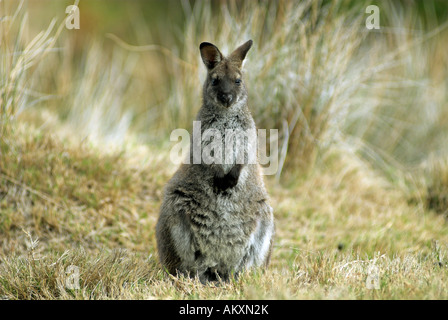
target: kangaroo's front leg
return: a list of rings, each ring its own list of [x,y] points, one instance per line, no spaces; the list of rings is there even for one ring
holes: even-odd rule
[[[241,171],[244,165],[240,164],[236,164],[226,175],[221,167],[216,167],[213,181],[214,185],[214,189],[218,192],[223,191],[225,191],[236,186],[238,182]]]

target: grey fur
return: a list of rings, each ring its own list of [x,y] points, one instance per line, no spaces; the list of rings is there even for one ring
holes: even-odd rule
[[[183,164],[167,184],[156,230],[158,250],[161,263],[172,274],[181,273],[198,277],[203,282],[221,279],[226,280],[232,275],[253,267],[268,266],[272,248],[274,229],[273,211],[268,202],[268,195],[265,188],[258,163],[247,162],[239,166],[234,157],[231,163],[225,164]],[[222,55],[216,46],[208,43],[201,44],[201,55],[209,73],[203,87],[203,104],[196,119],[201,121],[201,131],[211,128],[221,131],[224,142],[226,129],[247,130],[251,138],[256,137],[255,124],[247,106],[247,92],[241,75],[241,64],[253,42],[248,41],[237,49],[227,58]],[[256,156],[256,143],[247,145],[238,140],[234,147],[236,153],[243,152],[247,157]],[[192,146],[196,143],[201,143],[205,146],[204,142],[192,140]],[[219,85],[212,81],[219,78]],[[237,81],[235,77],[241,80],[241,84]],[[190,157],[192,161],[192,151]]]

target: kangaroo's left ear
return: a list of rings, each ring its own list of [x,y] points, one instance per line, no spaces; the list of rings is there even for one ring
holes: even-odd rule
[[[234,63],[240,68],[241,68],[243,60],[245,59],[247,53],[252,46],[253,42],[252,40],[249,40],[239,47],[232,52],[229,56],[229,60],[230,60]]]
[[[214,44],[206,42],[204,42],[200,44],[200,51],[203,62],[208,69],[210,70],[212,69],[223,60],[223,56],[219,50]]]

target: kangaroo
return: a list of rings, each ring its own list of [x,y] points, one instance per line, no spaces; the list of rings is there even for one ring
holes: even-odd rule
[[[226,145],[225,154],[216,154],[214,163],[194,162],[193,148],[198,147],[206,148],[211,142],[193,136],[190,146],[189,163],[182,164],[167,184],[164,191],[164,196],[156,229],[157,246],[161,264],[171,275],[182,274],[198,278],[203,283],[223,280],[227,281],[232,275],[237,276],[241,271],[256,267],[266,267],[269,263],[273,244],[274,226],[273,213],[263,181],[260,167],[256,160],[256,126],[247,105],[248,98],[247,91],[242,75],[242,64],[253,42],[249,40],[225,57],[215,45],[207,42],[201,43],[199,48],[202,60],[207,69],[207,76],[203,86],[203,104],[196,117],[201,125],[201,135],[212,129]],[[229,134],[232,130],[245,133],[245,139],[236,136],[234,143],[228,148]]]

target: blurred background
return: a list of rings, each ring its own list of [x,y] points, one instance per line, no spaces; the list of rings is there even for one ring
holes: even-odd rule
[[[23,47],[42,30],[46,30],[54,17],[57,22],[46,36],[57,38],[50,48],[44,47],[46,57],[23,75],[34,95],[22,92],[24,102],[17,108],[19,112],[32,108],[32,120],[42,124],[53,118],[79,135],[98,142],[120,145],[130,135],[144,143],[166,143],[169,133],[175,128],[190,128],[194,117],[201,104],[201,87],[205,72],[200,60],[198,46],[201,41],[212,41],[225,53],[250,38],[256,43],[246,65],[251,109],[259,128],[280,129],[281,168],[309,168],[323,149],[334,145],[373,161],[375,166],[395,165],[415,167],[433,154],[446,154],[447,136],[447,56],[446,52],[448,4],[444,1],[382,1],[378,3],[380,10],[380,30],[368,30],[364,24],[368,16],[364,9],[374,2],[360,1],[150,1],[93,0],[80,2],[80,30],[56,29],[67,15],[64,10],[73,1],[33,0],[28,1],[2,1],[2,10],[13,13],[18,7],[12,28],[23,28],[19,36],[12,31],[1,42],[16,42],[16,46]]]
[[[380,28],[369,30],[366,25],[368,1],[190,1],[186,0],[152,1],[91,0],[79,2],[80,29],[65,29],[66,7],[75,2],[47,0],[14,1],[4,0],[0,4],[2,12],[2,109],[2,128],[6,128],[7,119],[18,118],[60,135],[116,149],[131,143],[170,149],[169,133],[176,128],[190,129],[195,115],[201,104],[201,89],[205,74],[197,46],[203,41],[214,42],[225,54],[248,39],[254,39],[255,46],[248,57],[245,69],[251,109],[259,129],[279,129],[279,169],[276,176],[278,182],[286,170],[294,177],[303,176],[334,152],[346,155],[373,168],[388,180],[406,187],[410,193],[421,188],[416,181],[445,184],[432,181],[446,176],[446,160],[448,147],[448,56],[446,52],[448,4],[444,1],[378,1]],[[437,201],[446,202],[446,194],[438,194]],[[442,187],[424,186],[429,193]]]

